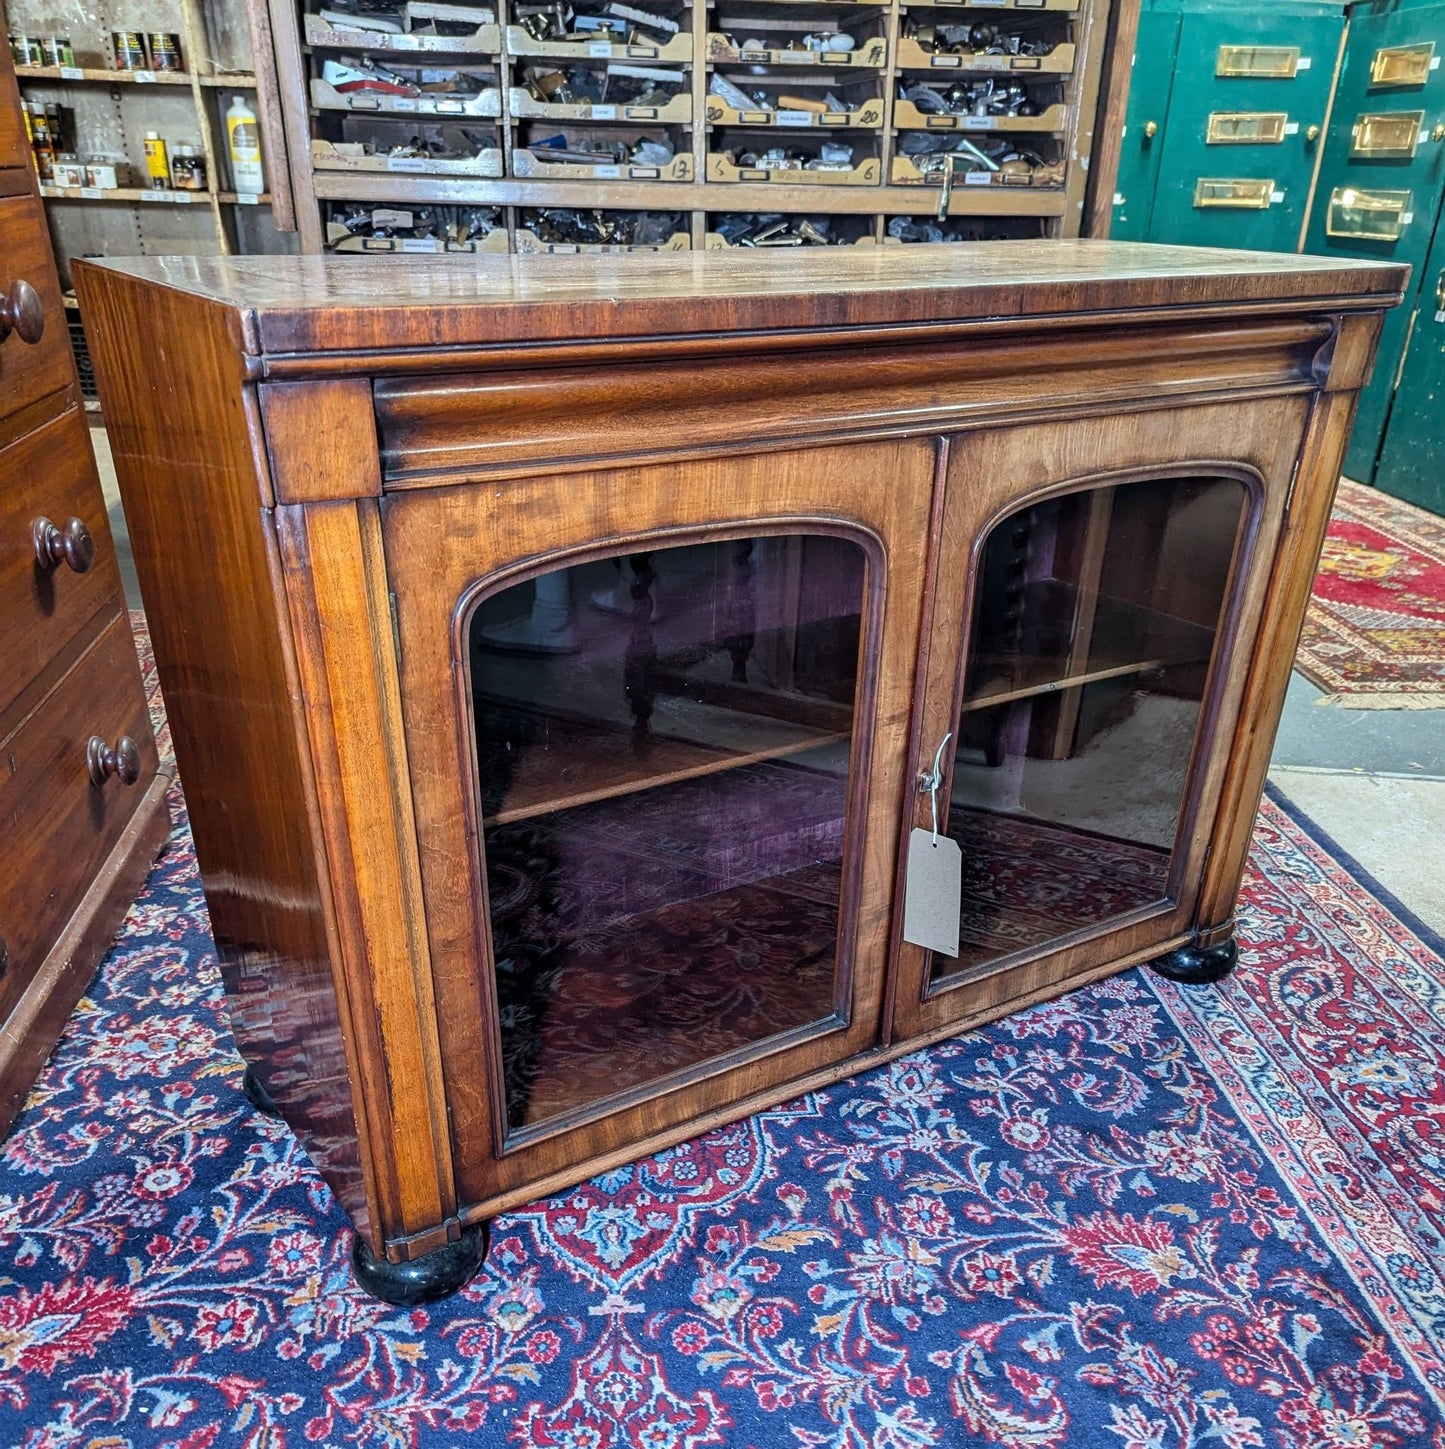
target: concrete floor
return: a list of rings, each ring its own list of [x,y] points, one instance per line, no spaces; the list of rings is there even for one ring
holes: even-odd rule
[[[1445,874],[1440,843],[1445,837],[1445,710],[1353,710],[1318,704],[1322,693],[1297,673],[1292,679],[1271,763],[1270,780],[1397,898],[1434,930],[1445,933]],[[97,426],[92,432],[128,601],[135,608],[141,604],[106,434]]]

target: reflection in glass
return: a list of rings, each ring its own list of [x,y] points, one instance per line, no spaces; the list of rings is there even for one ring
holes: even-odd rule
[[[932,956],[931,980],[940,982],[1167,900],[1171,860],[1210,663],[1244,514],[1245,489],[1231,478],[1172,478],[1069,493],[1017,512],[997,524],[985,541],[975,590],[947,831],[963,848],[963,899],[960,957]]]
[[[793,535],[724,541],[609,558],[548,573],[485,598],[471,619],[469,644],[487,892],[510,1132],[532,1126],[790,1030],[832,1020],[837,1009],[836,950],[866,557],[856,543],[832,537]]]

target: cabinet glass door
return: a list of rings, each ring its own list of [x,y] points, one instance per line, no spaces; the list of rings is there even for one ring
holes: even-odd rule
[[[1192,934],[1206,890],[1210,841],[1225,792],[1247,674],[1244,662],[1261,617],[1308,399],[1289,397],[1063,419],[959,435],[949,441],[939,556],[913,744],[914,804],[904,821],[919,892],[904,869],[891,1028],[897,1036],[944,1030],[1044,997],[1124,961],[1162,954]],[[948,856],[925,856],[911,832],[932,830],[936,826],[959,846],[961,887],[929,871]],[[957,910],[957,953],[936,949],[951,940]]]
[[[1169,901],[1171,863],[1210,667],[1245,509],[1245,488],[1233,478],[1170,476],[1066,493],[1018,510],[995,525],[984,539],[971,611],[946,829],[963,851],[963,893],[959,955],[931,955],[930,982],[935,986]]]
[[[434,487],[396,493],[383,501],[386,565],[395,608],[402,706],[458,1202],[482,1216],[537,1194],[534,1186],[585,1161],[602,1163],[741,1112],[881,1039],[899,814],[907,808],[908,720],[922,617],[938,451],[934,439],[910,439],[508,479],[493,486]]]
[[[868,560],[858,542],[824,535],[791,534],[733,539],[594,559],[503,588],[476,607],[468,632],[477,780],[480,784],[484,872],[510,1135],[785,1034],[838,1023],[847,1010],[836,952]]]

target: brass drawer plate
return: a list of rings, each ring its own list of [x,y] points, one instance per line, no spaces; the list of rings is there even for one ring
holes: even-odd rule
[[[1276,185],[1272,179],[1236,178],[1199,178],[1196,183],[1193,205],[1197,209],[1235,209],[1264,210],[1270,207]]]
[[[1423,110],[1377,113],[1365,113],[1358,116],[1352,130],[1351,158],[1411,159],[1415,156],[1425,115]]]
[[[1425,84],[1434,65],[1435,55],[1435,43],[1431,41],[1405,46],[1385,48],[1376,52],[1371,69],[1371,87],[1417,87]]]
[[[1216,112],[1209,115],[1206,136],[1206,145],[1254,144],[1280,144],[1285,138],[1288,115],[1283,112]]]
[[[1269,47],[1245,45],[1221,45],[1218,50],[1216,77],[1228,77],[1273,79],[1294,79],[1297,73],[1301,56],[1300,47]]]
[[[1398,241],[1407,223],[1412,193],[1408,191],[1364,190],[1349,186],[1334,189],[1329,200],[1326,222],[1326,235],[1337,238],[1383,242]]]

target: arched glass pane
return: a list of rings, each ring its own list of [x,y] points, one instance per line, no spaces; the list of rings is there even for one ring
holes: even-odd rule
[[[1017,512],[997,524],[986,539],[975,589],[947,828],[964,853],[960,956],[933,955],[931,977],[938,983],[1167,901],[1171,864],[1205,689],[1245,513],[1246,491],[1239,481],[1215,476],[1145,480],[1065,494]]]
[[[865,555],[857,543],[830,536],[796,534],[723,541],[617,556],[550,572],[486,598],[472,617],[469,642],[487,893],[509,1131],[534,1126],[810,1025],[831,1022],[840,1008],[837,951],[848,791],[865,589]]]

